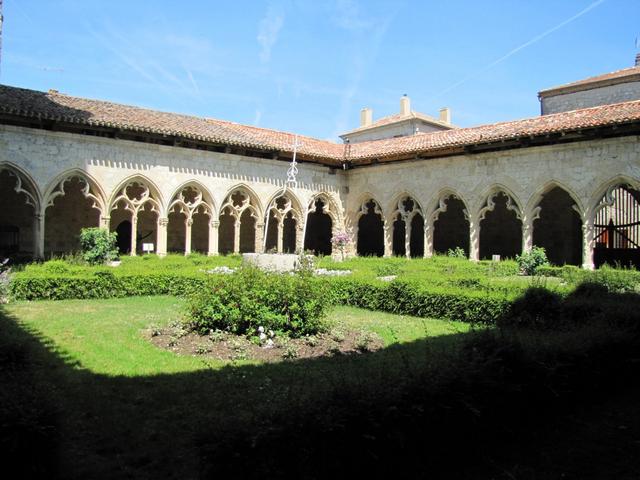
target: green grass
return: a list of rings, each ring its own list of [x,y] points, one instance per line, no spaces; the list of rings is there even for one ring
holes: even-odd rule
[[[118,300],[79,300],[24,302],[10,304],[5,308],[8,314],[18,319],[21,325],[35,335],[47,339],[52,349],[77,365],[94,373],[108,375],[140,376],[223,368],[228,362],[181,356],[157,348],[144,338],[142,331],[152,325],[165,326],[173,320],[181,318],[184,301],[173,297],[132,297]],[[387,345],[410,342],[421,338],[466,332],[469,328],[468,324],[374,312],[350,307],[334,307],[327,318],[330,323],[343,325],[348,328],[370,330],[380,335]]]
[[[91,266],[78,261],[76,257],[70,256],[65,260],[64,258],[51,260],[43,263],[34,263],[19,267],[24,274],[39,275],[61,274],[75,276],[91,275],[99,271],[108,271],[116,275],[132,275],[150,273],[164,273],[197,275],[202,274],[207,270],[220,266],[237,267],[241,262],[241,256],[237,255],[219,256],[209,256],[196,253],[190,255],[170,254],[164,257],[155,255],[121,256],[121,265],[117,267]]]
[[[34,411],[41,412],[40,400],[47,403],[53,425],[40,430],[56,432],[57,448],[65,478],[147,478],[146,472],[157,472],[159,478],[191,478],[197,475],[197,438],[201,435],[245,425],[257,425],[274,412],[295,409],[365,384],[379,387],[381,396],[390,395],[411,377],[411,370],[427,363],[435,369],[458,344],[460,333],[470,328],[465,324],[380,313],[339,306],[331,311],[329,321],[354,328],[374,330],[384,338],[388,347],[375,353],[264,364],[246,362],[232,363],[177,355],[157,348],[144,338],[142,331],[151,324],[164,325],[180,317],[184,301],[169,297],[131,297],[126,299],[19,302],[0,307],[0,351],[25,351],[17,356],[10,354],[8,368],[19,373],[4,380],[1,413],[7,412],[8,418],[21,418],[27,405],[35,404]],[[37,397],[30,402],[31,388],[27,385],[37,385]],[[15,396],[17,385],[25,385],[26,393]],[[418,340],[436,340],[438,345],[428,346]]]

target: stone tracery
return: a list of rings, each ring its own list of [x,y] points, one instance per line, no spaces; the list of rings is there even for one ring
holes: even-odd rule
[[[126,183],[118,189],[111,203],[111,228],[118,233],[118,244],[121,251],[135,255],[142,251],[142,243],[154,243],[154,249],[160,252],[166,252],[166,246],[158,241],[166,240],[166,219],[160,219],[162,209],[158,196],[143,179],[134,179]]]
[[[256,206],[256,202],[248,191],[241,186],[232,191],[226,198],[220,209],[219,245],[221,253],[243,253],[258,252],[262,250],[262,229],[264,225],[260,223],[261,219],[260,214]]]

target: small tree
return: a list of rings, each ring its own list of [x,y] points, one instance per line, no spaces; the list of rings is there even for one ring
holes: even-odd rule
[[[334,247],[338,248],[341,254],[341,259],[344,260],[344,252],[345,248],[351,241],[351,235],[346,231],[341,231],[335,233],[332,238],[331,242]]]
[[[106,229],[100,228],[82,228],[80,235],[80,243],[83,259],[91,264],[101,264],[118,258],[117,237],[117,232],[110,232]]]
[[[539,267],[549,265],[545,249],[542,247],[534,246],[530,252],[525,252],[521,255],[516,255],[516,260],[521,271],[527,275],[535,275]]]

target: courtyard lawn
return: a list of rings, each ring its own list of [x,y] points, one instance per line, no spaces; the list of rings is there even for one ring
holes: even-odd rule
[[[46,339],[52,351],[61,355],[78,366],[97,374],[111,375],[138,376],[223,368],[229,362],[177,355],[153,346],[145,336],[143,331],[151,326],[165,327],[172,321],[181,319],[184,300],[173,297],[132,297],[123,299],[86,301],[80,300],[27,302],[20,302],[8,305],[5,312],[18,319],[20,324],[33,335]],[[367,311],[362,309],[341,306],[332,308],[327,320],[330,324],[356,330],[366,330],[374,332],[382,337],[386,346],[396,343],[405,343],[423,338],[462,333],[469,330],[469,324]],[[244,361],[239,364],[253,363]]]
[[[299,410],[336,394],[366,387],[378,398],[390,395],[410,379],[413,369],[443,365],[469,327],[465,324],[380,313],[338,306],[330,312],[329,320],[335,324],[378,332],[388,347],[373,353],[262,364],[247,361],[234,363],[175,354],[153,346],[143,333],[152,324],[163,326],[180,317],[184,300],[168,297],[132,297],[122,299],[19,302],[0,307],[0,348],[23,353],[6,357],[1,412],[11,418],[27,415],[29,428],[41,432],[54,432],[53,445],[44,444],[37,447],[54,457],[65,478],[147,478],[152,471],[157,478],[192,478],[196,476],[199,461],[198,438],[213,432],[236,431],[249,425],[257,425],[276,412]],[[24,441],[33,442],[31,432]]]

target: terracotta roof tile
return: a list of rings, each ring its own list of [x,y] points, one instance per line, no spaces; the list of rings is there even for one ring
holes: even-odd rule
[[[640,66],[635,66],[604,74],[577,81],[543,90],[539,92],[539,96],[545,97],[568,93],[614,84],[635,81],[640,81]]]
[[[347,136],[359,132],[377,128],[388,125],[414,119],[418,119],[438,126],[445,129],[457,128],[453,125],[448,124],[428,115],[412,111],[409,114],[405,115],[399,113],[383,117],[374,122],[370,125],[366,126],[361,126],[341,135],[341,137]]]
[[[247,148],[263,149],[271,151],[292,152],[295,134],[242,125],[231,122],[158,111],[103,101],[75,97],[52,91],[47,93],[7,86],[0,86],[0,113],[100,127],[108,127],[140,132],[160,134]],[[303,136],[298,136],[298,152],[309,157],[321,159],[341,160],[344,150],[341,145]]]
[[[395,156],[403,154],[418,154],[442,150],[447,148],[468,146],[571,131],[588,128],[635,122],[640,122],[640,101],[628,102],[548,115],[513,121],[427,133],[406,137],[355,143],[350,146],[350,158],[355,161],[374,158],[382,159],[388,156]]]
[[[102,101],[74,97],[53,92],[47,93],[7,86],[0,86],[0,112],[6,116],[46,119],[75,124],[160,134],[233,146],[283,152],[291,152],[295,136],[290,133],[243,125],[231,122],[157,111]],[[363,163],[371,159],[381,159],[440,152],[448,149],[573,131],[582,129],[631,123],[640,123],[640,100],[612,105],[608,105],[512,121],[467,128],[459,128],[404,137],[355,143],[348,146],[348,157],[354,164]],[[299,136],[299,153],[309,159],[323,163],[338,166],[345,157],[345,145],[309,137]]]

